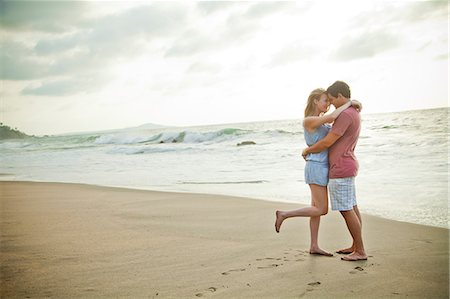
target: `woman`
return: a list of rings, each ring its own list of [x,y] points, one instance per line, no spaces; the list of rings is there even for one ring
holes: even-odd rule
[[[327,191],[328,177],[328,149],[319,153],[309,154],[306,159],[305,174],[305,181],[309,186],[311,190],[311,206],[291,211],[276,211],[276,219],[275,226],[276,232],[279,232],[282,223],[285,219],[293,217],[310,217],[310,229],[311,237],[310,254],[316,254],[328,256],[333,256],[332,254],[321,249],[318,244],[318,233],[320,221],[320,216],[327,214],[328,210],[328,195]],[[357,101],[351,101],[335,110],[331,114],[325,115],[329,108],[330,104],[325,90],[320,88],[312,91],[308,98],[303,124],[305,140],[309,147],[314,144],[326,136],[331,128],[330,125],[340,114],[343,111],[352,105],[359,110],[362,105]]]

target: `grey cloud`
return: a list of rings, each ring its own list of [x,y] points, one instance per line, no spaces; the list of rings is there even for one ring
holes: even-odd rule
[[[448,5],[447,1],[415,1],[413,2],[405,2],[400,6],[398,6],[398,2],[393,3],[383,2],[384,6],[375,10],[376,13],[372,10],[368,12],[359,14],[355,17],[353,22],[350,24],[349,29],[365,27],[370,28],[382,26],[386,29],[392,26],[405,26],[410,23],[437,18],[448,18]]]
[[[202,11],[208,14],[212,14],[217,12],[226,10],[228,8],[236,4],[238,2],[226,1],[200,1],[197,3],[197,7]]]
[[[93,35],[97,38],[103,39],[107,38],[107,40],[127,37],[129,35],[137,35],[142,34],[146,37],[161,36],[182,27],[186,19],[186,12],[183,7],[167,4],[159,4],[161,5],[144,6],[131,9],[119,15],[108,16],[93,22],[88,22],[84,25],[89,28],[93,28]]]
[[[204,52],[230,47],[248,40],[258,30],[259,26],[258,20],[245,18],[242,14],[234,13],[228,17],[222,27],[216,29],[213,36],[209,36],[202,34],[197,31],[191,30],[184,32],[179,38],[175,40],[171,47],[166,52],[165,57],[174,57],[194,55]]]
[[[16,41],[10,38],[8,39],[2,39],[1,42],[1,54],[9,55],[28,56],[28,55],[32,54],[32,49],[24,43],[19,41]]]
[[[26,80],[38,78],[45,74],[45,68],[46,64],[35,59],[32,54],[32,50],[28,48],[25,44],[8,40],[3,40],[1,44],[0,59],[0,79],[11,80]]]
[[[311,46],[304,44],[300,42],[297,42],[283,49],[274,55],[269,65],[271,67],[288,64],[294,61],[310,59],[316,52]]]
[[[261,27],[261,23],[265,22],[270,25],[266,17],[279,13],[290,13],[294,11],[299,15],[305,13],[311,5],[311,3],[301,4],[291,1],[264,1],[262,2],[257,2],[240,13],[235,13],[229,16],[226,22],[226,29],[222,35],[222,39],[225,39],[229,42],[241,42],[251,37]]]
[[[0,24],[5,31],[14,32],[12,39],[20,40],[22,31],[46,31],[53,34],[47,34],[35,44],[34,48],[18,43],[2,40],[0,56],[1,67],[0,74],[1,79],[12,80],[33,80],[42,82],[40,86],[31,85],[22,90],[22,94],[44,96],[56,96],[76,94],[82,92],[91,92],[105,84],[107,77],[107,69],[111,63],[129,59],[133,55],[142,54],[142,47],[147,47],[155,38],[164,38],[184,26],[187,17],[185,8],[178,4],[160,2],[134,8],[118,13],[97,18],[88,19],[83,17],[86,7],[85,2],[22,2],[12,3],[0,1],[1,15]]]
[[[269,1],[262,1],[264,2],[259,2],[253,5],[249,8],[245,14],[246,17],[259,18],[263,17],[267,15],[275,13],[275,12],[294,8],[296,3],[295,2],[285,1],[277,1],[273,2]]]
[[[417,49],[417,50],[415,51],[420,52],[430,47],[431,44],[432,46],[432,41],[428,41],[424,43],[418,48]]]
[[[201,52],[209,48],[209,49],[215,47],[215,43],[217,46],[217,42],[213,41],[210,37],[203,35],[195,31],[188,31],[183,34],[180,38],[176,40],[170,48],[165,52],[165,57],[171,57],[191,55]]]
[[[438,60],[448,60],[449,58],[449,53],[444,53],[440,55],[438,55],[433,59]]]
[[[375,32],[364,32],[355,37],[350,37],[342,41],[338,49],[335,50],[331,55],[331,59],[337,61],[348,61],[358,59],[374,57],[376,55],[394,48],[400,44],[400,38],[391,34],[381,31],[377,31]]]
[[[83,20],[80,24],[79,31],[68,36],[64,35],[59,37],[43,39],[37,43],[35,49],[38,54],[46,55],[63,51],[69,50],[77,46],[88,49],[91,54],[98,54],[102,56],[118,56],[134,51],[133,47],[137,39],[141,39],[147,42],[151,42],[153,38],[160,37],[164,37],[168,34],[183,27],[186,20],[186,14],[181,7],[165,5],[142,6],[130,9],[120,14],[106,16],[102,18],[93,20]]]
[[[79,90],[80,90],[78,84],[73,84],[72,80],[61,80],[57,81],[45,83],[38,87],[26,87],[23,91],[22,89],[22,94],[29,95],[45,95],[56,96],[72,94]]]
[[[13,30],[31,30],[51,32],[60,32],[74,27],[86,11],[88,7],[88,2],[72,2],[40,1],[0,1],[0,24],[2,28]]]
[[[246,17],[256,18],[260,18],[273,13],[284,10],[288,11],[296,7],[298,3],[291,1],[264,1],[260,2],[256,1],[201,1],[196,4],[200,11],[211,14],[224,11],[229,10],[230,7],[234,7],[239,6],[242,10],[242,15]],[[308,3],[307,5],[304,4],[300,5],[304,8],[311,5]]]
[[[236,44],[244,42],[250,38],[252,34],[256,29],[257,25],[253,23],[240,23],[229,27],[224,31],[216,36],[209,36],[195,32],[185,32],[180,38],[176,39],[170,48],[165,52],[165,57],[175,57],[195,55],[204,52],[213,51],[236,45]]]
[[[419,2],[414,2],[407,7],[401,14],[403,19],[410,22],[425,20],[432,18],[448,17],[448,1],[423,1]]]
[[[261,28],[260,24],[264,21],[264,17],[279,12],[288,11],[292,11],[296,4],[295,2],[264,2],[260,3],[256,2],[230,2],[230,4],[221,2],[199,2],[197,6],[211,13],[224,8],[232,4],[239,7],[229,15],[224,23],[214,31],[214,36],[206,36],[191,30],[184,33],[181,37],[174,41],[173,45],[168,49],[165,55],[167,57],[187,56],[209,51],[213,51],[227,47],[235,46],[244,43],[252,38],[252,36]],[[304,11],[310,4],[299,7]]]
[[[36,44],[34,48],[35,53],[39,55],[50,55],[54,53],[59,53],[68,50],[72,49],[78,45],[82,39],[82,34],[72,34],[72,35],[60,37],[61,38],[48,38],[39,40]]]
[[[57,60],[53,63],[48,65],[47,68],[48,73],[54,76],[63,75],[75,75],[78,73],[93,70],[97,71],[101,71],[101,67],[105,65],[108,61],[107,57],[98,57],[95,55],[93,55],[89,52],[79,52],[79,53],[72,55],[69,57],[63,57]]]
[[[84,76],[84,77],[64,79],[44,81],[40,86],[36,87],[29,86],[23,89],[21,93],[25,95],[52,96],[62,96],[73,95],[81,93],[88,93],[99,88],[107,82],[106,78],[102,77],[90,76]]]
[[[246,18],[242,15],[235,14],[230,16],[227,20],[227,24],[226,29],[223,33],[221,38],[226,42],[241,42],[246,40],[252,35],[260,28],[260,24],[259,20],[255,19],[250,19]]]
[[[13,58],[9,57],[1,56],[0,78],[4,80],[27,80],[39,78],[46,74],[43,70],[44,64],[40,64],[28,59],[16,60]]]
[[[88,69],[94,69],[105,61],[100,58],[91,56],[87,51],[75,53],[69,56],[40,56],[35,53],[43,51],[50,55],[51,46],[47,49],[42,48],[38,50],[28,48],[23,44],[15,42],[2,42],[2,50],[0,53],[1,68],[0,69],[0,79],[11,80],[23,80],[42,79],[53,76],[66,75],[75,75],[79,72]]]
[[[48,55],[44,56],[40,55],[36,55],[37,52],[41,53],[52,54],[51,47],[37,47],[30,49],[22,43],[7,41],[1,42],[2,50],[0,53],[1,68],[0,69],[0,79],[11,80],[21,80],[42,79],[53,76],[66,75],[66,76],[75,75],[79,72],[89,69],[94,69],[104,62],[104,59],[92,56],[87,51],[75,53],[69,56],[54,56]],[[59,45],[57,48],[61,48]]]
[[[155,38],[163,38],[182,27],[186,19],[186,14],[182,7],[169,3],[158,3],[158,5],[144,6],[131,9],[118,14],[110,15],[96,19],[79,19],[76,27],[69,31],[57,32],[38,41],[33,49],[28,48],[23,44],[1,41],[2,50],[0,56],[2,65],[0,75],[2,79],[13,80],[48,79],[39,87],[29,87],[23,90],[23,94],[46,95],[53,95],[72,94],[78,92],[83,87],[88,93],[94,86],[92,82],[99,82],[99,80],[75,80],[86,73],[95,74],[95,77],[104,77],[110,63],[128,59],[133,55],[142,54],[142,47],[146,47]],[[8,16],[7,20],[2,19],[3,24],[7,24],[6,30],[14,28],[31,30],[55,23],[66,17],[66,10],[74,9],[70,3],[53,3],[58,9],[51,9],[47,16],[41,8],[37,9],[44,17],[21,11],[18,7],[22,8],[27,7],[23,2],[21,6],[8,6],[6,11],[2,11],[2,15]],[[13,22],[10,16],[19,16],[21,21]],[[26,21],[26,16],[35,19]],[[65,76],[64,80],[54,80]],[[66,28],[63,21],[61,28]],[[76,8],[72,13],[77,12]],[[55,15],[54,19],[50,18]]]
[[[276,1],[274,2],[257,2],[241,13],[235,13],[229,16],[226,22],[226,26],[220,37],[224,45],[233,45],[245,42],[250,39],[261,28],[261,24],[265,22],[267,26],[271,26],[267,17],[279,13],[290,13],[295,12],[297,17],[307,12],[307,10],[313,5],[309,2],[305,3],[301,3],[290,1]]]
[[[348,40],[344,40],[342,45],[335,51],[331,54],[331,59],[345,61],[374,56],[379,53],[392,49],[400,45],[401,40],[399,36],[395,36],[391,33],[415,23],[433,19],[441,19],[448,18],[448,1],[415,1],[413,2],[382,2],[382,6],[376,6],[376,9],[360,14],[354,18],[348,29],[350,31],[357,27],[361,31],[367,31],[367,33],[363,33],[358,37],[352,37]],[[423,46],[418,48],[417,51],[423,51],[429,44],[423,44]]]
[[[220,72],[222,68],[219,65],[215,64],[208,63],[202,62],[197,62],[190,65],[186,72],[189,73],[204,73],[215,74]]]

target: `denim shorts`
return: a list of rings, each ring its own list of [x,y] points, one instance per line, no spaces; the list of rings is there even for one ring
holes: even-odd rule
[[[328,187],[331,206],[332,210],[343,211],[347,211],[352,210],[355,205],[357,205],[356,198],[355,177],[349,177],[345,178],[330,179]]]
[[[306,162],[305,171],[305,180],[306,184],[314,184],[322,186],[327,186],[328,182],[328,172],[329,170],[328,163],[321,163],[312,161],[308,161]]]

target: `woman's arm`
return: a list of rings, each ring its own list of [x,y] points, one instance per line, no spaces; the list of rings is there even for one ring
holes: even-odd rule
[[[353,108],[354,107],[359,113],[362,109],[362,103],[356,100],[351,100],[351,104]]]
[[[334,122],[337,117],[346,109],[352,105],[352,101],[348,101],[347,103],[334,110],[333,112],[327,115],[319,116],[310,116],[305,118],[303,123],[305,128],[309,131],[313,131],[315,130],[323,124],[327,123],[331,123]]]

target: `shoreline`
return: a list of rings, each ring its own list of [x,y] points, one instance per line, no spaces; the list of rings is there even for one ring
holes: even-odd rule
[[[448,229],[431,227],[388,220],[363,214],[363,235],[369,260],[345,263],[336,253],[333,257],[314,256],[309,254],[309,234],[308,219],[300,218],[285,220],[279,234],[274,232],[275,210],[298,208],[298,204],[276,203],[229,196],[151,191],[77,184],[26,182],[0,182],[1,200],[0,245],[1,253],[1,295],[8,298],[41,297],[71,298],[75,297],[192,298],[205,297],[228,298],[296,298],[300,297],[329,298],[377,298],[384,297],[407,298],[448,298],[448,260]],[[322,218],[319,239],[322,248],[331,251],[347,246],[351,240],[341,216],[333,212]]]
[[[142,187],[122,186],[108,185],[93,184],[89,183],[67,182],[48,181],[30,180],[2,180],[1,177],[3,174],[0,173],[0,184],[3,183],[41,183],[70,185],[89,186],[93,187],[118,189],[154,192],[169,193],[192,195],[199,194],[197,195],[225,196],[238,198],[259,201],[267,202],[275,204],[293,204],[302,207],[308,205],[299,202],[291,201],[273,200],[262,198],[250,197],[227,194],[200,192],[181,191],[168,189],[164,189],[160,190]],[[417,225],[435,228],[438,228],[450,230],[450,227],[445,227],[405,221],[396,219],[388,218],[378,215],[362,212],[363,215],[365,215],[391,221],[395,221],[401,223]],[[331,211],[331,206],[328,213],[337,211]]]

